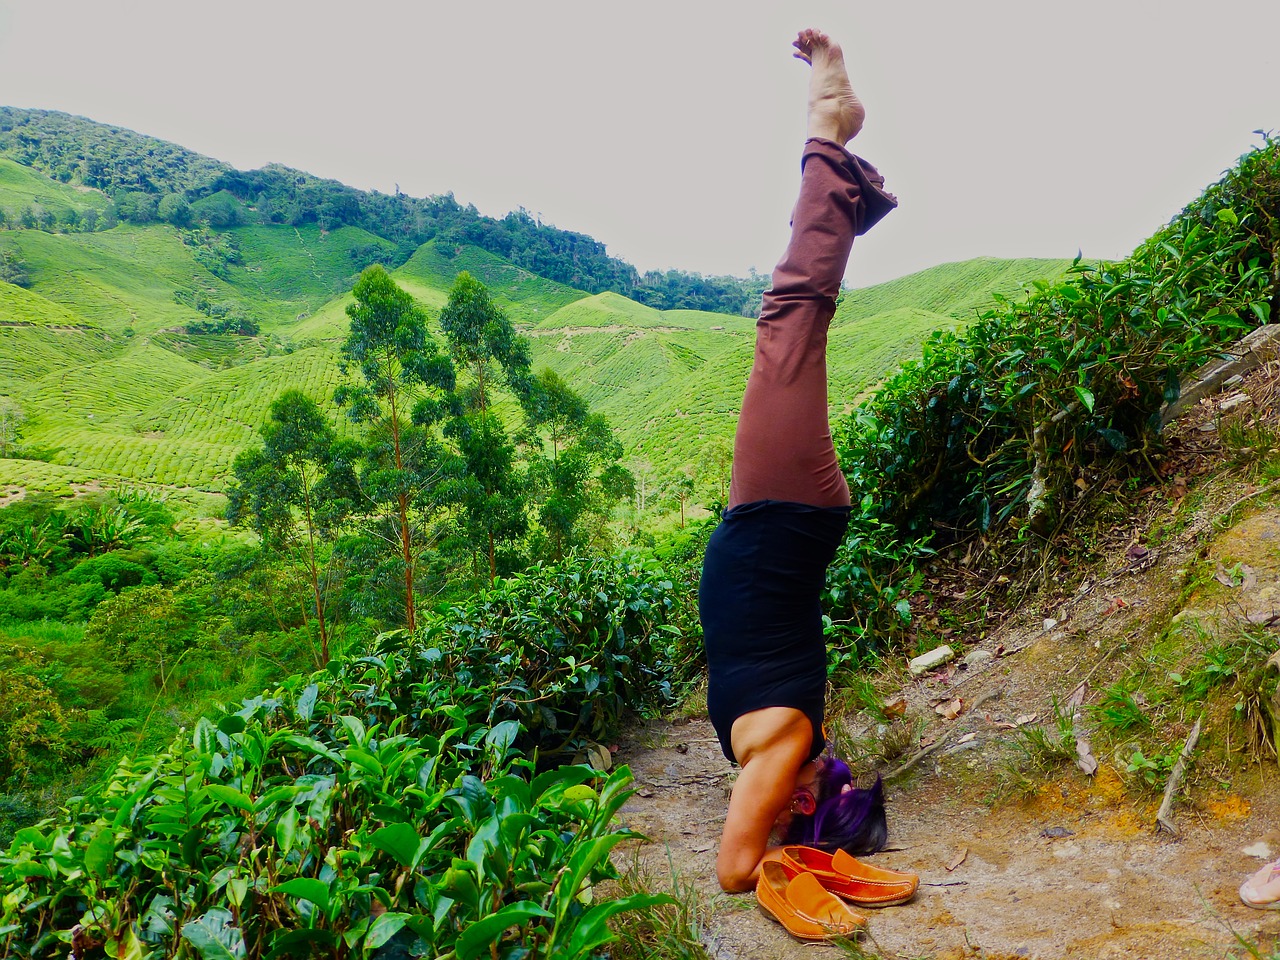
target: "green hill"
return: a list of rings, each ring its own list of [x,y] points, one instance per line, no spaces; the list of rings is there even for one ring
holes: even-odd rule
[[[969,319],[978,311],[993,304],[993,293],[1008,297],[1018,294],[1032,278],[1045,278],[1062,274],[1070,264],[1070,260],[1014,259],[1010,260],[982,257],[966,261],[942,264],[923,271],[870,287],[847,292],[842,298],[836,322],[874,316],[904,306],[941,315]]]
[[[57,220],[66,221],[67,210],[81,215],[90,209],[101,215],[109,207],[110,201],[106,195],[92,188],[73,186],[52,180],[12,160],[0,157],[0,210],[8,221],[20,223],[23,212],[29,209],[37,217],[43,212],[49,213]]]
[[[40,459],[8,462],[6,479],[36,488],[65,490],[68,475],[105,482],[143,482],[215,493],[221,490],[236,452],[252,442],[272,399],[288,386],[302,389],[328,406],[338,376],[335,350],[347,332],[349,289],[363,266],[401,262],[392,274],[432,315],[443,306],[459,270],[478,277],[532,342],[535,367],[551,367],[610,420],[632,459],[668,476],[698,460],[709,442],[730,438],[754,344],[754,320],[740,316],[686,309],[660,310],[611,291],[590,294],[531,272],[478,246],[438,237],[411,250],[358,226],[245,222],[219,230],[157,223],[65,232],[24,228],[10,219],[0,234],[0,254],[21,265],[26,290],[0,281],[0,392],[22,406],[24,450]],[[927,332],[969,318],[997,292],[1011,293],[1028,280],[1060,273],[1066,262],[982,260],[939,267],[843,296],[831,333],[832,407],[838,412],[915,350]],[[103,193],[51,179],[30,167],[0,158],[0,209],[28,202],[105,204]],[[222,169],[171,151],[168,163],[185,156],[183,177],[216,176]],[[200,332],[229,317],[245,319],[242,335]],[[235,200],[229,218],[257,217],[258,207]]]

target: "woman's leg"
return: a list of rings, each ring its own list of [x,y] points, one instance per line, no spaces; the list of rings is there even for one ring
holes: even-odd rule
[[[845,142],[861,126],[862,110],[848,85],[842,61],[837,71],[815,61],[815,85],[810,92],[810,136],[803,149],[801,191],[792,215],[792,233],[788,248],[774,272],[757,327],[756,350],[736,434],[729,506],[764,499],[788,501],[825,507],[850,505],[848,488],[836,458],[828,420],[826,355],[827,331],[855,235],[861,235],[897,204],[894,198],[882,190],[883,181],[874,168],[849,153],[832,138]],[[800,53],[827,56],[831,48],[826,43]],[[820,106],[827,100],[838,101],[829,115],[837,119],[826,120]],[[832,89],[832,77],[843,80],[843,88]],[[857,106],[851,122],[848,99]]]

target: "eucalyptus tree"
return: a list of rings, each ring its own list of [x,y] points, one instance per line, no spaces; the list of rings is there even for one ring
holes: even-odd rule
[[[604,525],[618,501],[635,496],[635,479],[620,461],[624,451],[603,415],[591,413],[587,404],[559,375],[549,369],[541,371],[532,382],[526,409],[529,429],[523,438],[530,463],[531,488],[541,497],[537,515],[548,538],[551,557],[557,560],[576,547],[588,545],[593,538],[591,523],[597,531]]]
[[[355,368],[362,381],[338,387],[334,399],[355,423],[369,424],[372,442],[366,448],[365,468],[361,476],[364,494],[385,520],[402,564],[406,627],[416,629],[415,575],[417,514],[430,505],[426,495],[439,476],[440,459],[431,426],[450,412],[446,396],[456,386],[454,367],[427,331],[425,313],[380,265],[372,265],[361,273],[353,289],[354,302],[346,306],[351,322],[349,333],[341,348],[341,368],[344,374]]]
[[[527,405],[531,384],[531,355],[528,339],[518,334],[506,314],[496,305],[484,284],[465,271],[457,277],[438,320],[457,370],[468,381],[457,390],[461,406],[457,416],[448,423],[444,431],[455,441],[460,462],[455,481],[455,497],[463,512],[462,539],[486,556],[490,584],[497,578],[499,545],[519,540],[528,528],[523,481],[516,467],[514,446],[501,419],[492,408],[494,388],[501,385],[523,405]]]
[[[362,448],[354,441],[340,439],[318,405],[299,390],[287,390],[271,404],[268,421],[261,427],[262,446],[240,452],[233,464],[234,480],[228,490],[227,518],[231,523],[248,525],[258,533],[266,549],[295,559],[305,571],[310,585],[320,645],[320,664],[328,663],[334,623],[329,615],[329,597],[334,578],[332,540],[357,506],[359,492],[354,466]]]

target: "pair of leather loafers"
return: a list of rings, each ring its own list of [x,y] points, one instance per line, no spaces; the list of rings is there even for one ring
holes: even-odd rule
[[[855,937],[865,926],[867,918],[852,910],[846,901],[869,908],[904,903],[913,897],[918,886],[918,876],[869,866],[841,851],[834,854],[803,846],[788,846],[781,849],[778,859],[765,861],[761,866],[756,892],[759,905],[792,935],[802,940],[824,940],[836,937]]]
[[[824,889],[855,905],[866,907],[883,907],[904,903],[912,899],[917,891],[919,880],[915,874],[885,869],[861,862],[841,849],[832,854],[807,846],[786,846],[781,849],[779,861],[788,875],[793,876],[806,872],[814,875]]]

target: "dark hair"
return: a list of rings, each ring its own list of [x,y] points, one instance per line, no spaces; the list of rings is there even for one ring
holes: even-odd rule
[[[812,815],[794,814],[787,831],[786,842],[814,847],[829,852],[841,849],[854,856],[872,853],[882,850],[888,839],[882,780],[878,774],[871,788],[843,791],[844,786],[853,784],[852,772],[846,763],[832,755],[820,758],[820,764],[814,784],[816,808]]]

